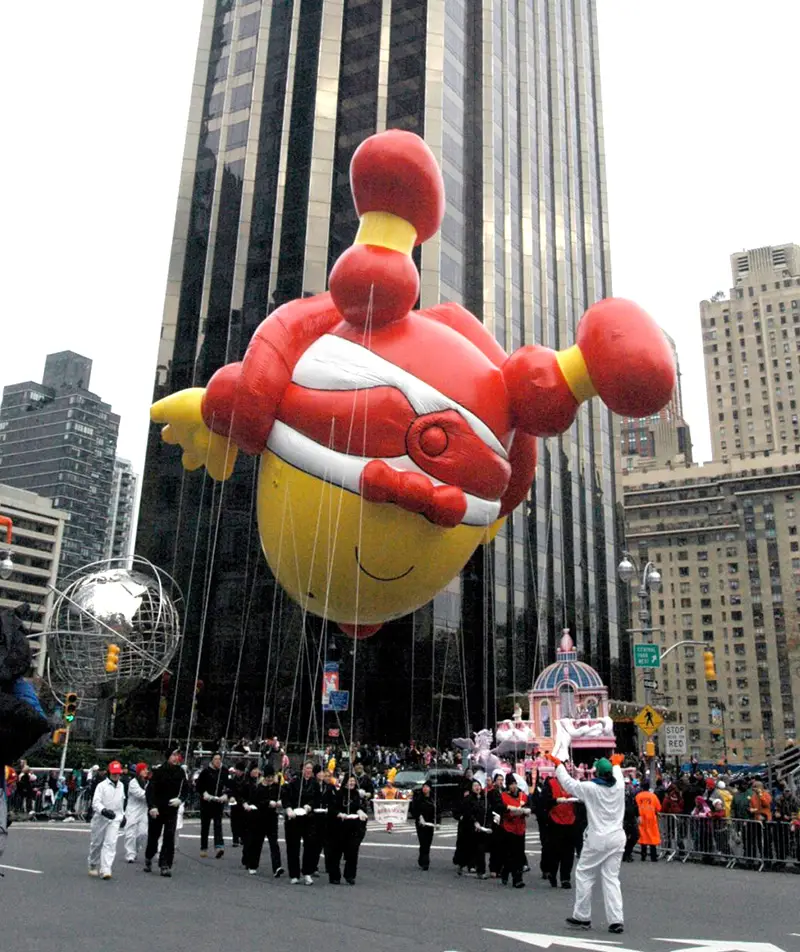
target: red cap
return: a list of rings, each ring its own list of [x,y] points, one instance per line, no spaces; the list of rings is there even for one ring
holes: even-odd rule
[[[136,765],[135,770],[136,773],[146,772],[149,769],[147,763],[141,762]]]
[[[119,761],[116,760],[109,763],[108,768],[108,772],[111,774],[123,774],[123,767]]]
[[[429,239],[438,229],[444,216],[445,206],[444,186],[441,172],[434,156],[427,144],[417,134],[397,129],[391,129],[367,138],[356,150],[352,158],[350,172],[352,193],[359,218],[369,211],[381,211],[393,214],[413,225],[417,233],[415,244],[420,244]]]

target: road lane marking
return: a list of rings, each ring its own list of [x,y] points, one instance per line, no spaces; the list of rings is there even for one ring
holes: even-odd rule
[[[19,867],[8,865],[0,864],[0,869],[3,869],[28,873],[41,875],[45,871]]]

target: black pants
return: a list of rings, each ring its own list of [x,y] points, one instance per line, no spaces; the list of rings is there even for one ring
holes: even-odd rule
[[[295,879],[303,875],[310,875],[314,872],[316,863],[312,829],[308,817],[297,816],[285,822],[285,834],[288,870],[290,878]],[[303,847],[302,866],[300,857],[301,843]]]
[[[281,857],[278,839],[278,830],[277,815],[265,823],[262,819],[246,821],[243,844],[242,863],[247,869],[258,869],[265,838],[269,843],[271,863],[273,874],[281,867]]]
[[[552,824],[548,816],[537,817],[539,832],[541,850],[540,861],[540,870],[543,875],[549,875],[549,872],[551,863],[550,836]]]
[[[214,841],[215,849],[224,849],[224,840],[222,826],[223,809],[222,804],[210,803],[202,801],[200,805],[200,851],[208,851],[209,830],[213,821]]]
[[[506,882],[510,873],[514,884],[522,881],[522,871],[524,863],[525,836],[511,833],[503,830],[504,856],[501,878]]]
[[[419,843],[419,850],[418,865],[424,870],[429,869],[430,861],[430,852],[434,831],[433,827],[422,826],[418,824],[416,829]]]
[[[237,805],[230,808],[230,817],[232,841],[232,846],[236,846],[242,843],[245,818],[245,812],[242,806]]]
[[[362,839],[361,830],[340,830],[338,836],[332,836],[330,842],[330,849],[328,857],[328,874],[331,883],[337,883],[341,881],[340,859],[344,858],[344,879],[349,880],[355,880],[357,871],[358,853]],[[361,826],[357,821],[349,820],[339,822],[353,826]]]
[[[646,858],[648,850],[649,848],[649,853],[651,861],[657,861],[658,857],[657,851],[657,847],[654,845],[648,845],[642,844],[640,848],[641,852],[641,859],[643,862]]]
[[[489,872],[499,875],[502,870],[504,858],[504,847],[503,830],[498,826],[493,826],[491,835],[489,841],[489,851],[490,855],[489,862]]]
[[[624,828],[626,839],[623,856],[624,861],[632,861],[633,851],[638,842],[639,833],[638,826],[634,828]]]
[[[573,824],[560,824],[553,822],[549,832],[549,859],[550,863],[548,873],[552,879],[560,877],[561,883],[570,883],[571,876],[574,860],[574,832],[572,828]]]
[[[157,817],[148,817],[148,837],[145,855],[146,861],[151,861],[159,849],[159,840],[163,834],[158,864],[160,868],[171,868],[174,858],[176,833],[178,813],[178,809],[173,807],[161,807]]]
[[[313,813],[309,818],[311,824],[307,849],[309,850],[309,864],[313,867],[312,872],[318,871],[319,866],[319,861],[328,838],[327,828],[328,820],[327,815],[317,814]],[[325,853],[327,864],[327,849]]]

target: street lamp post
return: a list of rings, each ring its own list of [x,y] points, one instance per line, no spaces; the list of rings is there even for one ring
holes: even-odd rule
[[[623,557],[618,566],[618,575],[623,584],[630,585],[634,580],[639,580],[639,609],[638,616],[641,623],[643,638],[646,643],[652,643],[653,634],[651,593],[657,593],[661,588],[661,576],[652,562],[648,561],[640,573],[638,564],[634,557],[628,552],[624,550]],[[645,700],[648,704],[650,700],[650,688],[645,687]],[[652,669],[647,669],[645,676],[650,680],[653,675]]]

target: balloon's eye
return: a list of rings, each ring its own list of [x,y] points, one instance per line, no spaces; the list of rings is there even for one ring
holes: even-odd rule
[[[448,444],[448,438],[444,429],[437,425],[432,425],[423,430],[419,436],[419,443],[420,447],[425,454],[429,456],[437,456],[444,452]]]

